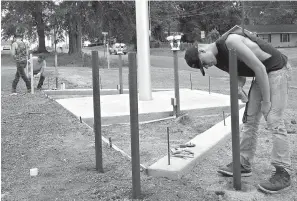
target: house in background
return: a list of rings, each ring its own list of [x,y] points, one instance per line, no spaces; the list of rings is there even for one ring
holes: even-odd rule
[[[283,25],[245,25],[244,27],[245,31],[246,31],[255,35],[272,44],[272,46],[279,48],[280,47],[297,47],[297,24],[287,24]],[[241,29],[241,27],[237,25],[235,25],[235,26],[225,33],[223,35],[230,32],[234,31],[238,29]]]
[[[297,24],[285,24],[283,25],[246,25],[245,28],[250,31],[254,33],[259,37],[265,40],[270,43],[275,47],[297,47]]]

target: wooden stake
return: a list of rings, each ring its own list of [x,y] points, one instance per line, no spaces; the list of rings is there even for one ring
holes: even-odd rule
[[[167,127],[167,137],[168,151],[168,165],[170,165],[170,147],[169,134],[169,127]]]

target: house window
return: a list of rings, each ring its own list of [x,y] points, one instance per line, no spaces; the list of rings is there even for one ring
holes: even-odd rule
[[[290,39],[289,34],[280,34],[280,42],[290,42]]]
[[[271,43],[271,34],[258,34],[257,36],[267,42]]]

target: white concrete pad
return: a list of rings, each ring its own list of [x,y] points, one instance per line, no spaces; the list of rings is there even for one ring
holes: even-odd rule
[[[224,125],[224,121],[219,122],[209,129],[193,138],[190,142],[195,144],[196,146],[192,148],[186,148],[194,153],[194,158],[190,158],[182,159],[184,158],[171,157],[170,165],[168,165],[168,154],[149,167],[147,171],[148,175],[156,177],[164,177],[174,179],[178,179],[185,174],[199,161],[202,161],[206,156],[210,156],[211,152],[214,148],[218,148],[217,145],[230,137],[231,129],[231,116],[225,119],[226,126]],[[239,125],[243,124],[241,120],[244,113],[245,108],[239,109]]]
[[[187,110],[205,108],[217,107],[230,106],[230,98],[228,95],[224,95],[216,93],[209,94],[208,92],[197,90],[184,89],[180,89],[180,98],[181,110]],[[116,95],[105,95],[100,97],[101,107],[101,117],[106,117],[121,116],[130,115],[129,102],[129,94],[120,94]],[[163,91],[159,92],[152,92],[153,100],[149,101],[139,101],[139,114],[153,113],[164,112],[169,112],[173,110],[171,103],[171,98],[175,98],[174,91]],[[86,97],[63,99],[55,100],[60,104],[68,110],[78,117],[80,116],[83,118],[93,118],[93,98],[92,96]]]

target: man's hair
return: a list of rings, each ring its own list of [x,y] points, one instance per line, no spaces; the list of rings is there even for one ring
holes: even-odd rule
[[[201,72],[204,77],[205,75],[205,71],[204,71],[202,63],[199,57],[199,55],[198,48],[194,47],[191,47],[186,50],[185,57],[184,57],[186,61],[186,62],[189,66],[193,68],[200,69]]]

